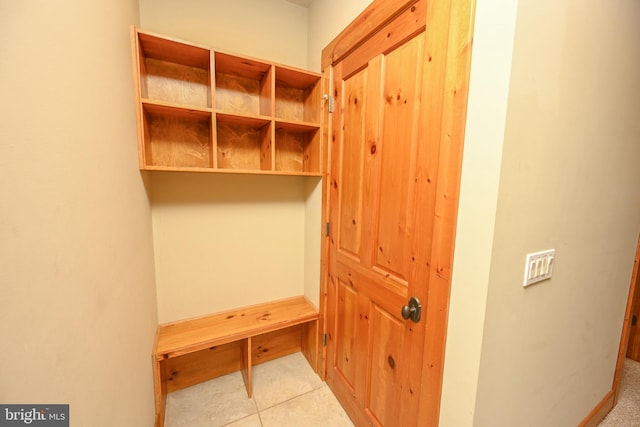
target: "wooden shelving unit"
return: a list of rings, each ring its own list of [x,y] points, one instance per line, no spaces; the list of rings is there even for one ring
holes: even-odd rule
[[[132,38],[135,60],[136,95],[138,106],[138,131],[140,168],[144,170],[216,172],[301,175],[319,176],[322,172],[320,126],[321,78],[320,74],[252,58],[214,51],[209,48],[143,31],[133,27]]]
[[[213,50],[207,47],[147,32],[133,27],[132,40],[138,129],[139,165],[141,170],[160,171],[323,176],[320,104],[322,100],[321,75],[271,62]],[[164,424],[164,403],[167,393],[237,370],[242,370],[250,398],[253,365],[299,351],[303,353],[316,371],[319,348],[319,312],[303,297],[296,297],[159,325],[153,359],[157,427]]]

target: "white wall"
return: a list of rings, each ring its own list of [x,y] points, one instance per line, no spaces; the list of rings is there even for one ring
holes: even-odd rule
[[[566,426],[577,425],[611,388],[640,224],[640,166],[640,120],[640,48],[640,3],[633,0],[614,0],[610,2],[566,0],[519,0],[512,71],[496,219],[474,425],[492,427],[522,425]],[[553,279],[522,289],[525,254],[554,247],[557,251]]]
[[[144,0],[140,0],[140,16],[141,28],[193,42],[204,44],[214,49],[251,56],[301,68],[307,68],[307,27],[308,9],[282,0]]]
[[[72,425],[111,426],[148,426],[153,424],[153,394],[150,357],[156,325],[156,313],[150,209],[138,169],[129,36],[129,26],[138,20],[138,4],[133,0],[59,1],[0,1],[0,199],[0,378],[0,401],[4,403],[70,403]]]

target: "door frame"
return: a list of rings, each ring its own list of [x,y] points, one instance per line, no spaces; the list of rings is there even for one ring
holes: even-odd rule
[[[614,394],[614,405],[617,403],[619,387],[622,373],[624,360],[626,357],[627,347],[630,334],[630,327],[633,305],[636,297],[637,285],[640,278],[638,276],[640,268],[640,237],[639,235],[634,264],[629,291],[626,309],[621,335],[621,339],[616,366],[612,390]]]
[[[436,194],[436,217],[433,230],[433,245],[430,262],[431,266],[427,319],[429,327],[424,345],[424,363],[421,376],[424,391],[420,396],[420,412],[417,419],[430,420],[429,425],[437,425],[439,419],[449,302],[458,206],[464,135],[465,131],[475,12],[475,0],[430,0],[428,4],[428,15],[426,25],[427,38],[435,40],[429,47],[428,62],[441,63],[440,68],[435,69],[425,66],[423,77],[429,81],[438,81],[444,89],[442,99],[430,106],[431,111],[442,123],[441,127],[427,132],[427,137],[439,141],[440,147]],[[411,7],[418,0],[375,0],[322,51],[323,93],[327,94],[323,111],[323,224],[328,224],[331,209],[328,189],[333,131],[328,109],[333,94],[331,67],[342,59],[397,16]],[[320,308],[322,328],[319,332],[321,340],[326,330],[327,293],[329,272],[329,232],[322,238],[321,261],[321,289]],[[322,346],[317,372],[326,380],[327,358],[326,347]],[[436,333],[429,333],[432,328]]]
[[[638,241],[626,308],[621,334],[621,338],[612,387],[612,388],[579,425],[579,427],[595,427],[601,422],[617,403],[619,391],[619,387],[623,369],[623,364],[626,357],[627,346],[630,333],[630,323],[634,299],[636,291],[640,291],[636,288],[640,279],[639,275],[640,265],[640,235]]]

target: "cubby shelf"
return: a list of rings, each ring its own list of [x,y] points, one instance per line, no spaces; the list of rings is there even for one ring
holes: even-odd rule
[[[144,170],[297,175],[322,175],[320,124],[321,80],[320,74],[252,58],[212,50],[207,47],[143,31],[134,27],[132,32],[138,117],[140,168]]]

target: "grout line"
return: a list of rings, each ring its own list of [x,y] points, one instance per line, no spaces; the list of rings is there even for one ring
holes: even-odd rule
[[[256,413],[258,417],[259,422],[261,427],[263,427],[263,423],[260,414],[260,410],[259,410],[257,402],[255,398],[255,394],[253,394],[251,399],[253,400],[256,409]]]
[[[260,422],[261,427],[262,425],[262,423],[260,419],[259,414],[260,413],[256,412],[235,420],[231,421],[230,422],[223,425],[220,427],[227,427],[233,424],[249,418],[253,416],[254,415],[258,415]]]
[[[226,427],[235,423],[253,416],[254,415],[258,415],[261,427],[262,427],[262,423],[257,405],[257,403],[254,396],[253,396],[249,399],[253,402],[256,412],[254,413],[249,414],[245,416],[229,422],[221,426],[222,427]]]
[[[307,391],[292,397],[288,399],[270,406],[263,409],[258,409],[258,414],[260,414],[260,412],[268,410],[289,402],[300,397],[316,391],[321,389],[325,384],[326,383],[322,382],[321,386]]]

